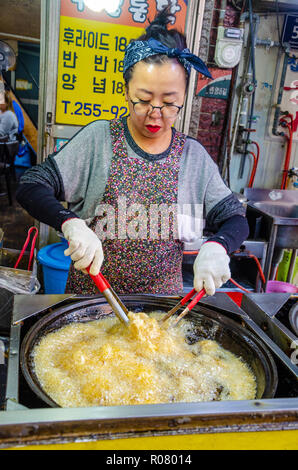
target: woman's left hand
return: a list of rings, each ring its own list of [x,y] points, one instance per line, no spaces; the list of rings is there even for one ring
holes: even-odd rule
[[[229,280],[231,276],[229,265],[230,259],[224,247],[218,243],[214,242],[207,242],[202,245],[194,263],[194,287],[198,292],[204,288],[208,295],[214,295],[216,289]]]

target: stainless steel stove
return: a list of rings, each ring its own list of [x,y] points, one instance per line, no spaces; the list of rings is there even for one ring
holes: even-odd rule
[[[261,340],[273,357],[278,371],[278,385],[274,398],[243,401],[229,401],[128,406],[101,407],[64,409],[51,407],[37,397],[24,379],[20,366],[20,346],[26,333],[37,320],[57,307],[74,305],[86,298],[73,295],[15,295],[14,300],[9,342],[5,398],[0,415],[0,447],[9,447],[20,444],[65,442],[88,439],[92,440],[142,436],[243,431],[278,430],[289,430],[298,429],[298,339],[288,315],[297,304],[298,298],[289,294],[243,294],[240,308],[226,293],[218,292],[215,296],[202,299],[200,305],[219,313],[239,323]]]

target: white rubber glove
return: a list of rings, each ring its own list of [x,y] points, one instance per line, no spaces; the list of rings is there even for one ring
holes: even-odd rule
[[[74,267],[78,270],[80,270],[86,273],[86,269],[90,264],[90,274],[96,276],[99,272],[104,258],[102,244],[97,236],[86,224],[84,220],[78,218],[74,218],[64,222],[61,228],[65,238],[69,243],[69,247],[63,252],[67,256],[71,256],[71,258],[74,262]]]
[[[229,280],[231,276],[229,265],[230,259],[224,247],[218,243],[214,242],[205,242],[202,246],[195,260],[193,268],[194,270],[194,287],[198,292],[204,288],[208,295],[214,295],[216,289]]]

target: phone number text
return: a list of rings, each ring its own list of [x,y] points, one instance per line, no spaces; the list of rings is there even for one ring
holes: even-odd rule
[[[103,117],[108,113],[112,114],[116,119],[125,116],[128,112],[127,107],[123,106],[119,107],[119,106],[114,105],[109,108],[107,107],[103,108],[101,104],[95,103],[83,103],[78,101],[74,103],[70,101],[66,100],[61,100],[65,116],[66,115],[91,116],[96,118]]]

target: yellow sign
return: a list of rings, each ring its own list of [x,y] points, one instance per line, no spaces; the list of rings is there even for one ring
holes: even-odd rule
[[[56,122],[61,124],[78,125],[85,125],[97,119],[108,119],[119,118],[127,114],[128,110],[124,97],[123,64],[124,52],[131,39],[135,39],[141,36],[151,20],[164,8],[166,3],[170,5],[171,22],[169,26],[184,31],[187,7],[187,0],[170,0],[166,2],[159,0],[146,1],[134,0],[119,0],[116,11],[111,12],[104,9],[99,12],[94,11],[88,7],[84,0],[60,0],[60,27],[58,73],[56,105]]]
[[[163,435],[159,435],[147,437],[121,438],[100,440],[96,441],[72,442],[57,444],[50,444],[32,445],[24,443],[22,447],[13,447],[6,450],[97,450],[102,451],[104,450],[112,452],[126,450],[134,451],[138,456],[137,451],[150,451],[147,453],[148,463],[155,464],[170,463],[171,456],[177,457],[177,467],[180,468],[178,464],[182,462],[193,464],[201,457],[196,453],[203,450],[297,450],[297,446],[298,430],[283,430],[278,431],[238,432],[216,432],[197,434]],[[163,451],[162,453],[152,452],[154,450],[159,450]],[[190,453],[178,453],[183,450]],[[100,459],[105,457],[99,455]],[[177,451],[173,454],[173,450]]]
[[[124,96],[123,65],[124,52],[131,39],[135,39],[141,35],[144,29],[136,27],[61,16],[60,21],[60,28],[58,74],[56,110],[56,122],[71,125],[85,125],[97,119],[108,119],[119,118],[127,114],[128,110]]]

